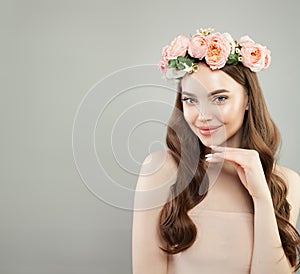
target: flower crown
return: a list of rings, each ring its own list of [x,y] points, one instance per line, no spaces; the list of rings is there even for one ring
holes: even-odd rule
[[[170,45],[163,47],[162,52],[162,58],[159,64],[159,68],[167,80],[182,77],[188,72],[189,74],[198,70],[197,64],[202,60],[213,70],[222,68],[226,65],[237,65],[239,62],[254,72],[258,72],[269,67],[271,59],[270,51],[266,47],[256,43],[248,36],[241,37],[239,41],[233,39],[229,33],[224,33],[222,34],[218,32],[213,33],[214,29],[203,29],[201,28],[190,38],[180,35],[173,40]]]

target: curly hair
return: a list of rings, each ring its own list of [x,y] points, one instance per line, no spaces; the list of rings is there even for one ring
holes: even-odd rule
[[[167,129],[166,142],[170,152],[178,167],[178,171],[176,181],[170,188],[169,199],[160,212],[159,225],[159,232],[164,244],[161,249],[169,254],[175,254],[185,250],[192,246],[196,239],[197,229],[187,212],[201,202],[207,194],[209,182],[206,172],[207,166],[205,159],[207,149],[191,129],[184,118],[181,97],[182,88],[180,79],[178,85],[177,95],[174,109],[170,118]],[[220,69],[246,88],[249,97],[249,108],[244,117],[243,124],[243,132],[241,148],[248,149],[255,149],[259,154],[265,176],[272,198],[277,223],[282,244],[285,254],[292,266],[298,270],[300,267],[300,261],[297,262],[297,255],[300,251],[300,236],[295,227],[289,222],[291,206],[286,198],[288,189],[285,180],[275,172],[274,168],[277,160],[276,154],[280,148],[281,140],[279,131],[269,114],[266,104],[256,73],[251,71],[242,65],[228,65]],[[190,157],[190,155],[199,155],[199,157]]]

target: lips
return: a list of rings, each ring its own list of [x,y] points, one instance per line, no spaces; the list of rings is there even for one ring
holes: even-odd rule
[[[200,134],[204,135],[205,136],[209,136],[214,133],[220,128],[222,127],[220,126],[216,126],[212,127],[198,127]]]

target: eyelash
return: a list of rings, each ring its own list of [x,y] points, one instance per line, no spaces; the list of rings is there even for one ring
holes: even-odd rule
[[[226,98],[227,99],[229,98],[226,96],[218,96],[213,99],[215,100],[219,98],[223,98],[224,100],[222,102],[218,102],[221,103],[225,102]]]
[[[212,101],[214,101],[219,98],[222,98],[225,99],[220,102],[217,102],[217,104],[221,104],[225,102],[226,98],[227,100],[228,98],[227,96],[223,96],[219,95],[221,96],[214,97]],[[187,104],[192,104],[194,103],[189,103],[188,100],[193,100],[194,102],[198,100],[189,97],[185,97],[180,100],[185,101],[186,101]]]
[[[189,104],[193,104],[188,102],[187,101],[190,100],[196,100],[192,98],[191,98],[186,97],[181,99],[182,101],[186,101],[186,103]]]

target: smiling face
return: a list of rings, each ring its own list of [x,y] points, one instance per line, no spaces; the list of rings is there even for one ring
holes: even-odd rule
[[[248,97],[245,88],[224,72],[220,70],[212,70],[206,65],[201,63],[197,72],[190,74],[186,74],[183,78],[181,83],[182,87],[182,93],[181,97],[183,106],[184,117],[191,129],[199,138],[205,146],[216,145],[234,147],[240,147],[242,135],[242,128],[245,112],[248,108]]]

